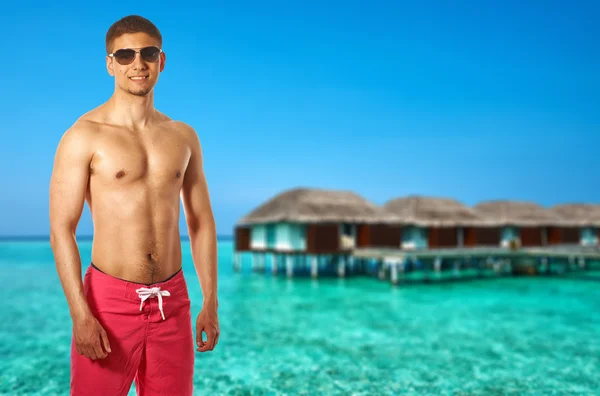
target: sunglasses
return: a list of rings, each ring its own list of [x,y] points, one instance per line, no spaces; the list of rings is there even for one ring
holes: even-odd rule
[[[159,58],[160,53],[162,53],[162,49],[160,49],[154,46],[150,46],[148,47],[142,48],[138,51],[129,48],[125,49],[120,49],[108,55],[116,60],[119,64],[123,65],[127,65],[132,63],[135,59],[137,53],[139,53],[143,61],[148,62],[157,62]]]

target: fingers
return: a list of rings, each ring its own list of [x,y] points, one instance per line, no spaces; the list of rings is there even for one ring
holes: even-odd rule
[[[95,342],[93,346],[93,351],[95,354],[97,359],[101,359],[105,358],[108,354],[103,351],[100,341],[100,337],[99,336],[98,341]]]
[[[96,320],[96,327],[97,331],[95,336],[93,338],[92,343],[93,341],[91,353],[96,356],[95,359],[104,359],[109,354],[103,350],[102,346],[104,345],[105,350],[109,352],[109,346],[107,334],[101,324]]]
[[[219,334],[220,334],[218,328],[213,328],[211,332],[211,330],[207,331],[205,331],[207,335],[207,340],[208,341],[204,342],[201,340],[202,336],[200,331],[200,339],[201,343],[197,343],[199,347],[197,351],[201,352],[212,351],[216,345],[218,340]]]
[[[110,347],[108,343],[108,338],[105,332],[99,335],[96,340],[89,343],[85,343],[82,345],[76,345],[77,353],[86,357],[93,360],[102,359],[106,358],[109,354],[102,349],[103,344],[107,351],[110,352]]]
[[[218,341],[219,335],[220,334],[218,328],[216,328],[214,334],[212,338],[213,339],[212,343],[211,350],[214,350],[215,346],[216,346]]]
[[[95,317],[91,316],[86,318],[83,320],[75,322],[73,331],[74,343],[78,354],[93,360],[102,359],[106,358],[111,351],[110,345],[107,333],[99,322]]]
[[[95,348],[91,345],[82,348],[83,352],[83,356],[93,360],[97,360],[98,358],[97,354],[96,356]]]
[[[198,348],[202,347],[204,344],[203,338],[202,336],[203,328],[199,328],[197,331],[196,336],[196,344]]]
[[[210,349],[211,341],[211,337],[209,333],[207,331],[207,341],[202,343],[198,349],[199,352],[205,352],[212,349],[211,347]]]
[[[88,349],[89,358],[93,360],[96,360],[100,358],[96,352],[96,348],[94,346],[90,346]]]
[[[104,348],[107,352],[111,352],[110,345],[108,339],[108,337],[106,332],[102,327],[101,329],[101,337]]]
[[[82,343],[78,345],[77,344],[76,349],[78,354],[82,355],[87,358],[94,360],[98,359],[99,357],[95,350],[97,349],[93,344],[83,343]],[[98,346],[100,345],[98,342]]]
[[[204,343],[198,350],[201,352],[211,351],[214,349],[214,345],[212,337],[207,335],[207,342]]]

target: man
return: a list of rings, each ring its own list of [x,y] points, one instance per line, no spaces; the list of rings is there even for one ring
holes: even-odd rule
[[[203,168],[202,151],[197,134],[189,125],[171,119],[154,108],[154,88],[165,65],[161,34],[151,22],[139,16],[128,16],[114,23],[106,34],[106,67],[115,82],[114,93],[107,102],[81,116],[63,135],[57,147],[50,187],[50,204],[51,242],[58,274],[68,303],[73,324],[71,351],[71,395],[126,395],[134,381],[139,395],[191,395],[193,390],[194,346],[188,289],[183,274],[179,227],[180,197],[183,203],[194,264],[203,294],[203,306],[196,320],[196,352],[212,351],[218,342],[219,328],[217,313],[217,257],[215,225]],[[94,226],[92,260],[82,280],[82,268],[75,234],[85,201],[89,204]]]

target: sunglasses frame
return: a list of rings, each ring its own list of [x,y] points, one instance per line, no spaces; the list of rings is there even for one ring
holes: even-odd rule
[[[160,58],[160,54],[164,51],[162,49],[156,46],[147,46],[139,49],[140,50],[136,50],[132,48],[122,48],[112,53],[108,54],[108,56],[114,59],[121,65],[128,65],[133,63],[139,54],[144,62],[148,62],[153,63],[157,62],[159,58],[158,57],[156,61],[149,61],[143,58],[143,57],[140,52],[148,48],[154,48],[160,50],[158,55]],[[134,55],[131,61],[132,62],[124,63],[120,63],[115,55],[118,51],[122,51],[120,50],[127,50],[134,51]]]

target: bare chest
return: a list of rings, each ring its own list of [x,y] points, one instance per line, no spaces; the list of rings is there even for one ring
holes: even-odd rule
[[[90,167],[90,179],[97,183],[119,186],[141,181],[151,186],[161,188],[170,185],[181,184],[189,159],[190,151],[185,141],[176,135],[166,133],[160,134],[154,134],[141,138],[132,134],[115,136],[107,136],[100,139]]]

